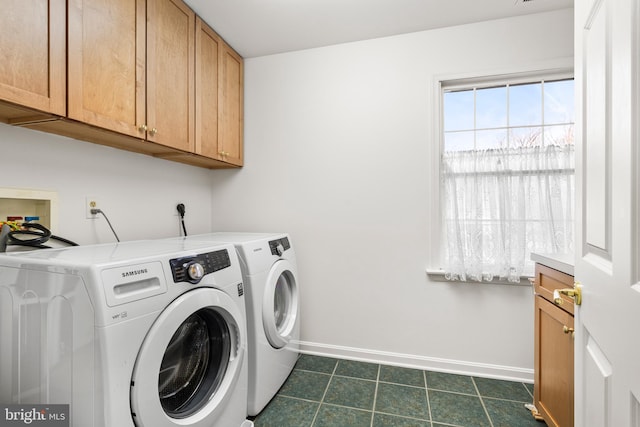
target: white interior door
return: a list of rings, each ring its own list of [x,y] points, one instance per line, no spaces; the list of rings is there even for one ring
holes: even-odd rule
[[[576,193],[579,208],[575,272],[576,280],[582,283],[583,302],[576,310],[575,370],[575,418],[577,427],[640,427],[640,341],[638,337],[640,325],[640,221],[638,217],[640,205],[640,175],[637,169],[640,165],[639,128],[639,60],[640,2],[636,0],[575,0],[575,40],[577,112],[576,132],[577,150]]]

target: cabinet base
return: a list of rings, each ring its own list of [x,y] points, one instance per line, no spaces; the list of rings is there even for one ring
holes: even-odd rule
[[[533,417],[536,421],[544,421],[544,419],[542,415],[540,414],[534,404],[526,404],[525,407],[530,410],[531,413]]]

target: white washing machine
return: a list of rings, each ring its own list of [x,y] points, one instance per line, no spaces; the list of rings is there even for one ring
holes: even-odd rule
[[[190,241],[229,242],[234,244],[241,262],[246,293],[248,329],[249,371],[248,414],[252,416],[258,414],[275,395],[290,374],[298,358],[300,333],[299,298],[296,258],[289,234],[245,233],[212,233],[186,237]]]
[[[248,360],[244,292],[240,265],[233,246],[192,241],[163,241],[134,242],[44,250],[0,255],[0,402],[7,404],[70,404],[71,427],[231,427],[252,425],[246,418]]]

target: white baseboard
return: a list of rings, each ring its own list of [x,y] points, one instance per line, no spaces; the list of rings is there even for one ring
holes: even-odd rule
[[[480,377],[522,382],[527,383],[533,383],[533,369],[529,369],[489,364],[421,356],[341,346],[301,341],[299,343],[301,353],[329,357],[412,368],[417,369],[442,372]]]

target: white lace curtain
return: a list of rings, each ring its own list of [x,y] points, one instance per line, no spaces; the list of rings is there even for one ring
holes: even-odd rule
[[[473,281],[487,281],[497,279],[519,282],[521,276],[533,276],[533,263],[530,259],[530,252],[549,253],[563,253],[573,251],[574,203],[574,145],[567,144],[542,147],[531,147],[445,152],[442,159],[443,171],[443,201],[444,263],[445,277],[450,280]]]

